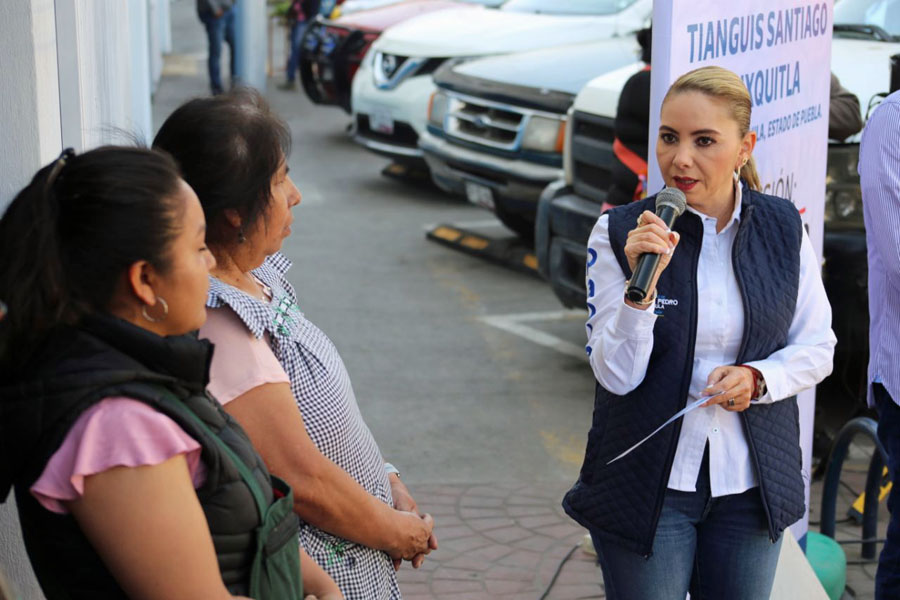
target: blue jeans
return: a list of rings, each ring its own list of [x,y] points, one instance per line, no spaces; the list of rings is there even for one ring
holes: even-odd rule
[[[881,552],[876,577],[875,596],[877,600],[900,598],[900,495],[896,482],[890,492],[887,505],[891,516],[887,530],[886,541]],[[879,438],[888,455],[888,465],[891,481],[897,482],[900,475],[900,409],[882,384],[873,383],[873,394],[879,417],[877,432]]]
[[[291,29],[290,38],[291,50],[287,67],[287,81],[294,83],[299,66],[299,62],[301,47],[301,42],[306,26],[306,21],[299,21],[294,23]]]
[[[653,553],[649,559],[592,535],[603,574],[607,600],[684,600],[689,590],[692,600],[756,600],[769,598],[780,551],[781,537],[774,545],[769,538],[767,521],[758,486],[739,494],[711,498],[710,492],[708,458],[705,454],[695,492],[667,490],[653,545]]]
[[[221,94],[224,90],[220,70],[222,46],[223,39],[228,43],[230,52],[230,75],[233,82],[235,71],[235,9],[232,7],[224,13],[221,17],[217,18],[211,13],[203,13],[200,17],[206,28],[208,40],[208,68],[212,94]]]

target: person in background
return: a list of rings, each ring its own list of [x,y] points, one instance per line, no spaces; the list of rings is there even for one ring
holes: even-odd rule
[[[143,149],[107,147],[76,155],[70,149],[40,171],[15,198],[0,221],[0,296],[8,302],[10,313],[0,323],[0,498],[14,486],[25,546],[47,600],[141,599],[146,600],[212,600],[251,596],[258,600],[302,600],[300,561],[308,591],[335,600],[341,597],[333,581],[300,550],[295,538],[275,533],[297,528],[290,488],[269,473],[244,432],[205,392],[212,346],[190,334],[204,324],[209,269],[216,264],[205,243],[206,225],[201,205],[169,156]]]
[[[229,58],[231,82],[234,86],[236,56],[235,51],[235,19],[234,0],[197,0],[196,4],[198,16],[206,28],[208,40],[208,71],[211,91],[214,95],[223,93],[224,89],[221,73],[221,56],[223,39],[229,46]]]
[[[888,499],[888,508],[891,516],[876,575],[875,595],[878,600],[900,598],[900,491],[896,482],[900,482],[900,363],[900,90],[888,96],[870,116],[862,135],[858,167],[860,177],[868,255],[869,309],[870,323],[868,379],[868,404],[876,407],[879,417],[877,434],[888,456],[888,464],[891,480],[895,482]]]
[[[757,139],[750,127],[752,99],[739,76],[719,67],[706,67],[684,74],[672,84],[662,102],[656,152],[663,181],[686,196],[687,208],[670,229],[654,212],[655,196],[612,209],[599,218],[589,239],[587,252],[588,356],[597,381],[593,420],[580,477],[563,501],[566,512],[591,532],[604,577],[606,597],[612,600],[683,600],[689,590],[692,598],[767,599],[773,583],[783,530],[804,515],[805,504],[796,395],[829,375],[836,341],[818,262],[798,212],[789,200],[762,194],[752,154]],[[642,302],[636,302],[623,295],[641,254],[660,254],[659,267]],[[620,459],[613,460],[685,406],[699,401],[703,404]]]
[[[322,0],[292,0],[286,15],[286,21],[290,26],[290,53],[286,71],[286,82],[278,86],[283,90],[292,90],[297,88],[296,79],[299,67],[299,61],[302,48],[301,43],[307,25],[318,15]]]
[[[627,204],[646,196],[649,119],[650,106],[651,56],[652,28],[646,28],[637,32],[636,36],[641,48],[641,60],[646,66],[640,71],[630,77],[623,87],[618,103],[614,127],[615,140],[613,145],[614,159],[612,166],[612,179],[604,209]]]
[[[839,142],[861,131],[864,124],[862,119],[859,100],[854,94],[843,87],[835,74],[831,72],[828,137]]]
[[[422,515],[395,467],[386,463],[361,413],[344,363],[330,339],[304,316],[296,293],[286,275],[292,263],[278,251],[291,230],[291,211],[302,199],[289,174],[290,131],[255,90],[239,90],[222,96],[191,100],[177,109],[163,124],[153,145],[172,154],[201,201],[209,223],[208,243],[216,259],[208,302],[208,320],[199,334],[216,344],[210,389],[244,428],[272,471],[297,489],[295,508],[303,522],[300,532],[302,546],[335,580],[348,600],[396,600],[401,597],[394,569],[406,558],[417,568],[437,545],[431,516]]]

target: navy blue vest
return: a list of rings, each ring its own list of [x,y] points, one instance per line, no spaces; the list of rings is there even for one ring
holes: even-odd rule
[[[682,236],[677,250],[656,286],[661,297],[678,298],[678,310],[669,310],[655,322],[653,349],[644,381],[630,393],[619,397],[598,385],[585,457],[578,481],[566,495],[562,504],[569,515],[600,538],[646,556],[650,554],[681,427],[681,420],[665,429],[623,459],[606,464],[686,405],[691,375],[698,316],[696,276],[703,234],[702,221],[694,213],[684,212],[673,228]],[[799,282],[802,224],[796,208],[787,200],[749,190],[744,184],[741,215],[732,257],[745,311],[745,326],[736,364],[762,359],[785,346],[795,309]],[[798,409],[795,397],[770,404],[755,405],[740,413],[746,433],[772,540],[777,540],[784,529],[804,515],[805,501],[801,467]],[[610,244],[627,279],[631,274],[624,252],[626,237],[641,212],[654,209],[656,196],[608,211]]]

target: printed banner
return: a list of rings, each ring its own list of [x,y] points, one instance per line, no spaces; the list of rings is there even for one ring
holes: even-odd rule
[[[649,190],[656,191],[664,185],[655,156],[662,99],[671,83],[684,73],[703,66],[716,65],[730,69],[741,77],[749,91],[753,103],[751,125],[758,139],[754,154],[764,192],[787,198],[797,206],[818,256],[822,256],[828,121],[833,0],[821,2],[773,0],[667,0],[654,2],[651,83],[651,110],[649,144]],[[808,508],[815,396],[814,389],[800,395],[801,442],[804,458],[803,467]],[[803,544],[808,526],[808,516],[791,528],[795,536]]]

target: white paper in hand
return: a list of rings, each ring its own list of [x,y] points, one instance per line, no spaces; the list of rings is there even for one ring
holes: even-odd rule
[[[724,392],[720,392],[711,396],[702,397],[687,406],[671,417],[647,436],[619,455],[608,462],[607,465],[611,464],[624,457],[640,446],[667,426],[683,416],[699,407],[711,399],[719,395]]]

